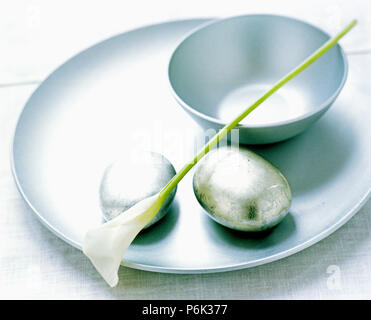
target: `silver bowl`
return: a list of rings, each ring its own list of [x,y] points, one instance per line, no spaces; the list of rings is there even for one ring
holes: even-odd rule
[[[174,96],[179,103],[204,129],[218,130],[235,117],[269,89],[276,82],[300,63],[330,38],[328,34],[316,27],[304,22],[284,16],[254,14],[213,21],[201,26],[186,36],[176,48],[171,57],[168,71],[169,79]],[[340,46],[336,45],[315,62],[301,74],[289,82],[243,120],[238,127],[239,142],[247,144],[263,144],[281,141],[297,135],[306,129],[326,112],[338,96],[346,81],[348,68],[346,56]]]

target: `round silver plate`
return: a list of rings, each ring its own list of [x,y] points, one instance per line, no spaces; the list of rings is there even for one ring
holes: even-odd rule
[[[200,19],[171,22],[145,27],[113,37],[86,50],[68,61],[50,75],[31,96],[20,116],[14,137],[12,155],[14,177],[21,194],[40,220],[58,236],[79,249],[84,235],[89,228],[103,222],[99,204],[98,190],[101,177],[106,166],[120,155],[132,155],[135,150],[146,148],[163,153],[178,169],[195,154],[195,144],[204,133],[172,98],[167,77],[168,61],[173,49],[187,32],[210,20]],[[357,88],[346,85],[338,100],[329,112],[306,132],[286,142],[253,149],[281,169],[292,185],[293,203],[289,215],[275,228],[268,233],[251,235],[226,229],[207,217],[195,198],[192,188],[192,172],[179,184],[176,198],[168,215],[155,226],[144,231],[138,236],[125,254],[122,264],[135,268],[163,272],[192,273],[224,271],[249,267],[270,262],[295,253],[326,237],[346,222],[361,206],[369,196],[371,183],[370,150],[371,132],[369,124],[371,109],[354,104],[349,108]]]

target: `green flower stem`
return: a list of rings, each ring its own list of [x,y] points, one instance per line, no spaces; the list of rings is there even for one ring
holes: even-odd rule
[[[204,147],[196,156],[196,157],[182,168],[169,182],[160,192],[159,196],[164,201],[175,187],[200,159],[205,155],[222,139],[249,114],[281,87],[300,73],[309,66],[331,48],[348,32],[354,27],[357,22],[358,21],[354,20],[335,36],[330,39],[304,61],[276,83],[275,85],[249,107],[239,115],[231,122],[223,127]]]

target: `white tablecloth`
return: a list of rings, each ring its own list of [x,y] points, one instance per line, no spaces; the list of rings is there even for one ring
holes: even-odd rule
[[[344,226],[326,239],[303,251],[282,260],[250,269],[222,273],[198,275],[182,275],[154,273],[125,268],[120,269],[120,285],[114,289],[109,288],[81,252],[60,240],[43,226],[26,206],[16,188],[11,175],[9,153],[12,135],[17,117],[28,97],[47,74],[75,53],[105,38],[142,25],[169,20],[194,17],[226,16],[254,12],[269,12],[290,15],[315,23],[332,34],[354,18],[359,18],[359,25],[342,43],[350,58],[350,68],[362,69],[364,65],[371,66],[371,20],[367,0],[339,1],[259,1],[255,4],[248,1],[138,1],[133,2],[111,1],[28,1],[1,2],[0,7],[0,244],[0,299],[43,298],[48,299],[298,299],[371,298],[371,274],[369,270],[371,263],[371,205],[370,201]],[[371,88],[370,72],[360,72],[356,81],[366,88]]]

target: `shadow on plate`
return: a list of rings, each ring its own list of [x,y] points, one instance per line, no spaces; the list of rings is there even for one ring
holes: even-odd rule
[[[327,183],[336,176],[346,164],[351,156],[357,142],[354,136],[351,125],[342,117],[338,114],[329,117],[325,117],[313,125],[310,129],[298,136],[284,142],[263,146],[250,146],[249,148],[253,150],[271,162],[280,169],[287,178],[292,188],[293,196],[301,195],[316,189],[322,185]]]
[[[277,226],[267,230],[259,232],[244,232],[230,229],[219,224],[205,214],[205,221],[204,225],[212,238],[216,241],[221,242],[225,245],[247,249],[264,249],[268,247],[274,246],[284,241],[294,233],[296,228],[293,216],[289,212],[287,215]]]
[[[176,198],[171,205],[168,213],[160,220],[149,228],[142,230],[132,243],[135,245],[143,245],[152,244],[156,242],[160,241],[166,237],[174,228],[177,222],[179,215],[179,206]]]

